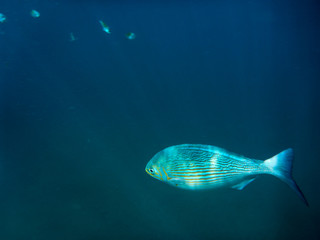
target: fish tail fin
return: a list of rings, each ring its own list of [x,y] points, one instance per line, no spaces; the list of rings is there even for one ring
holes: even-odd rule
[[[308,206],[310,206],[309,205],[304,195],[296,183],[292,176],[292,164],[294,156],[293,154],[293,150],[290,148],[285,150],[271,158],[264,161],[265,167],[266,165],[270,171],[271,169],[271,174],[277,177],[290,186],[298,195],[303,202]]]

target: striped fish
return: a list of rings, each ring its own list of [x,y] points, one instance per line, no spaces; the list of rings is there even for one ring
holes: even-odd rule
[[[148,174],[157,179],[176,187],[193,190],[204,189],[208,189],[222,187],[230,187],[236,189],[241,190],[256,178],[257,175],[266,174],[272,175],[280,179],[289,185],[298,195],[308,207],[308,202],[292,177],[292,171],[293,149],[288,149],[271,158],[264,161],[247,158],[227,151],[221,148],[209,145],[191,144],[183,144],[169,147],[157,153],[148,163],[145,169]]]

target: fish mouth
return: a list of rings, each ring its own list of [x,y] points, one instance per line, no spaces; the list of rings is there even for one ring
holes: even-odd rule
[[[147,167],[146,166],[145,170],[147,174],[153,177],[153,174],[152,176],[150,172],[149,172]]]

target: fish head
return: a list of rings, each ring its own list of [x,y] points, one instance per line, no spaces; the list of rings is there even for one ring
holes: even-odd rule
[[[170,178],[167,173],[166,168],[166,159],[164,154],[162,153],[164,152],[159,152],[149,161],[145,168],[145,171],[151,176],[161,181],[163,181],[167,182]]]

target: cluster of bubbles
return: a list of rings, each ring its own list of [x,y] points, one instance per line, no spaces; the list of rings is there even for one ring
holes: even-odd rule
[[[111,34],[110,27],[101,20],[99,20],[99,22],[102,28],[102,30],[108,34]],[[39,18],[40,16],[40,12],[34,9],[33,8],[30,12],[31,17],[35,18]],[[136,38],[136,37],[135,33],[131,32],[129,32],[125,35],[127,39],[132,40]],[[0,23],[4,23],[5,22],[7,18],[6,17],[3,13],[0,13]],[[70,41],[75,41],[76,39],[76,38],[72,32],[70,34]]]

